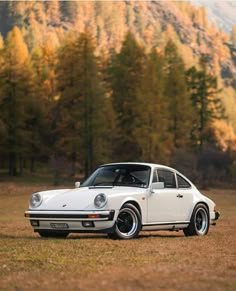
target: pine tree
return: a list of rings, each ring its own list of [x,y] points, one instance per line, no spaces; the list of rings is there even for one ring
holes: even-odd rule
[[[107,105],[99,76],[98,63],[94,53],[95,49],[90,33],[86,32],[80,35],[79,38],[73,38],[69,39],[62,49],[59,55],[58,76],[58,87],[60,94],[58,105],[60,116],[58,124],[58,130],[60,133],[58,140],[61,150],[68,153],[73,165],[75,165],[76,161],[80,161],[80,168],[84,170],[86,177],[100,161],[104,160],[104,154],[107,149],[105,145],[109,137],[107,134],[109,121],[106,113]]]
[[[9,175],[16,175],[18,166],[17,163],[17,159],[22,159],[22,157],[27,150],[27,145],[28,139],[26,126],[27,114],[27,107],[31,89],[31,80],[28,59],[28,51],[19,29],[15,27],[8,35],[6,41],[5,46],[3,49],[2,54],[4,61],[0,70],[0,85],[1,89],[0,94],[0,100],[1,116],[6,128],[6,139],[3,141],[5,153],[7,155],[9,163]]]
[[[192,115],[193,115],[191,103],[187,90],[187,86],[185,76],[185,67],[182,58],[178,54],[176,46],[171,39],[169,40],[165,48],[165,53],[166,65],[165,96],[167,98],[169,115],[169,130],[172,136],[173,145],[175,148],[182,147],[188,145],[190,137]]]
[[[2,35],[0,33],[0,49],[1,51],[4,45],[4,41]]]
[[[235,24],[232,28],[231,37],[232,43],[235,48],[236,46],[236,26]]]
[[[164,80],[165,82],[164,73],[164,57],[160,52],[158,53],[154,47],[148,56],[141,87],[140,95],[138,95],[139,101],[140,126],[135,130],[135,134],[137,137],[137,141],[141,149],[141,158],[143,161],[156,162],[156,161],[163,162],[167,162],[169,154],[168,141],[169,137],[168,128],[168,122],[167,103],[164,97]]]
[[[193,125],[192,136],[195,144],[201,151],[203,144],[207,142],[208,131],[211,127],[213,121],[223,119],[225,118],[224,109],[221,99],[217,95],[221,90],[218,89],[217,82],[217,78],[210,72],[208,72],[207,65],[207,56],[203,55],[200,61],[200,70],[198,70],[194,67],[190,68],[187,72],[187,78],[188,86],[191,96],[192,103],[196,113],[197,113],[197,117]]]
[[[55,25],[57,25],[60,21],[60,6],[58,1],[56,0],[52,0],[54,1],[46,1],[44,2],[46,9],[46,15],[48,19],[50,24]]]
[[[135,131],[140,125],[140,105],[138,96],[141,86],[142,78],[144,74],[145,60],[145,56],[143,48],[139,46],[131,32],[128,32],[123,43],[120,53],[114,56],[112,64],[110,69],[112,94],[114,110],[115,110],[117,118],[116,125],[117,123],[117,136],[114,150],[118,159],[121,160],[137,160],[140,156],[140,148],[137,142],[137,138]]]
[[[65,21],[69,21],[73,23],[76,22],[78,14],[78,8],[79,2],[75,1],[60,1],[60,9],[62,16],[63,20]]]
[[[48,44],[46,44],[40,48],[35,48],[32,52],[31,56],[31,60],[32,66],[34,70],[34,81],[33,94],[34,98],[31,103],[30,110],[32,113],[32,118],[31,125],[32,129],[37,129],[32,133],[31,142],[31,148],[35,150],[31,152],[31,171],[34,171],[34,163],[36,158],[45,157],[50,157],[51,152],[53,135],[52,128],[54,113],[55,101],[58,98],[57,93],[56,76],[55,72],[56,62],[56,53],[52,47]]]

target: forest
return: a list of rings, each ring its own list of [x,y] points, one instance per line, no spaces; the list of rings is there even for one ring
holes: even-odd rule
[[[218,32],[218,48],[225,48],[209,55],[209,48],[213,50],[210,44],[208,48],[203,49],[204,45],[184,50],[189,45],[181,41],[181,34],[184,30],[174,33],[174,28],[166,27],[159,31],[162,36],[160,43],[144,42],[131,26],[120,37],[119,44],[108,47],[108,43],[101,45],[101,35],[108,31],[101,25],[97,27],[95,35],[91,25],[83,26],[76,24],[77,29],[66,29],[59,42],[52,42],[52,38],[43,38],[42,27],[55,28],[53,36],[58,36],[58,27],[55,23],[61,23],[68,28],[68,19],[79,20],[73,13],[73,7],[79,8],[78,3],[57,2],[35,3],[38,10],[27,2],[18,4],[10,1],[1,3],[0,10],[7,18],[0,17],[0,29],[2,34],[0,44],[0,175],[12,176],[36,175],[44,171],[53,176],[54,185],[62,183],[67,179],[84,178],[100,164],[119,161],[141,161],[167,164],[188,175],[194,182],[207,186],[217,182],[230,184],[234,183],[236,148],[236,141],[233,106],[235,102],[234,77],[227,75],[224,65],[228,59],[234,65],[234,52],[222,46],[219,40],[226,41],[223,32]],[[21,11],[27,8],[30,24],[19,17]],[[181,4],[181,11],[189,10],[190,4]],[[45,8],[46,14],[39,15],[39,7]],[[100,15],[108,8],[100,6]],[[194,27],[198,23],[195,13]],[[53,24],[43,23],[53,19]],[[208,30],[218,30],[215,26]],[[65,13],[59,15],[59,9]],[[147,39],[148,32],[143,31]]]

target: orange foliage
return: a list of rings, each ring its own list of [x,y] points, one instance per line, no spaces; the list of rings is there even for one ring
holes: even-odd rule
[[[218,145],[223,151],[227,151],[228,149],[235,150],[236,150],[236,135],[233,128],[232,124],[225,122],[227,121],[219,120],[215,120],[213,124],[213,132]]]

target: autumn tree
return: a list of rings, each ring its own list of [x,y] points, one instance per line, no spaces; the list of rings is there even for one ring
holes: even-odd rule
[[[166,63],[165,72],[166,76],[165,83],[165,97],[168,103],[169,129],[172,136],[172,143],[175,148],[186,146],[189,144],[193,113],[191,103],[187,89],[187,86],[185,76],[185,67],[182,59],[177,52],[177,48],[173,41],[169,40],[165,48],[165,57]]]
[[[34,99],[31,103],[31,109],[34,114],[34,119],[31,124],[32,128],[37,128],[37,130],[32,133],[32,141],[35,141],[31,148],[36,149],[31,153],[34,153],[31,158],[31,169],[33,172],[35,158],[50,157],[52,149],[52,141],[53,137],[52,126],[54,118],[55,113],[54,106],[55,108],[55,103],[58,97],[57,88],[57,84],[55,71],[56,65],[56,53],[50,44],[45,44],[40,48],[36,48],[32,51],[31,58],[31,63],[33,67],[34,71]]]
[[[235,48],[236,46],[236,26],[235,24],[232,28],[231,37],[232,43]]]
[[[1,116],[6,128],[6,136],[3,142],[4,146],[4,150],[9,162],[9,175],[17,175],[18,161],[27,152],[28,138],[28,134],[27,127],[29,98],[31,93],[32,83],[32,78],[28,61],[28,51],[21,34],[20,30],[16,27],[11,31],[9,32],[2,53],[3,59],[4,61],[0,70],[0,102]]]
[[[56,0],[52,1],[45,1],[44,3],[46,10],[46,15],[49,20],[50,20],[51,24],[55,25],[59,23],[60,21],[60,6],[59,1],[55,1]]]
[[[159,161],[166,162],[170,153],[170,150],[168,146],[168,141],[170,136],[168,130],[168,122],[167,103],[164,94],[164,87],[165,79],[164,68],[165,60],[162,53],[153,48],[148,55],[143,77],[141,83],[141,89],[137,94],[139,106],[138,107],[140,118],[140,126],[134,130],[138,143],[141,149],[141,160],[145,161],[154,162]]]
[[[109,121],[107,117],[107,104],[104,91],[100,81],[97,59],[94,53],[95,49],[92,38],[88,32],[83,32],[79,37],[73,36],[68,40],[59,53],[58,76],[58,89],[60,94],[60,98],[58,104],[59,119],[57,129],[60,133],[57,143],[60,149],[69,154],[69,158],[72,163],[74,168],[77,161],[80,163],[80,168],[84,170],[86,177],[98,163],[104,162],[108,159],[109,147],[106,145],[109,140]]]
[[[62,17],[64,21],[68,21],[68,20],[72,22],[73,24],[76,20],[78,15],[78,8],[79,2],[75,1],[60,1],[60,9],[62,16]]]
[[[220,91],[217,85],[217,78],[212,73],[208,71],[207,66],[207,56],[203,55],[200,61],[200,70],[198,70],[194,67],[190,68],[187,72],[187,79],[189,91],[191,95],[191,98],[194,109],[197,114],[197,116],[193,124],[192,135],[193,140],[196,146],[201,150],[203,146],[204,142],[207,142],[207,137],[213,121],[225,118],[224,107],[221,100],[217,95]]]
[[[141,82],[144,74],[145,60],[145,56],[143,48],[138,44],[131,32],[128,32],[123,43],[120,53],[114,56],[112,65],[110,69],[113,104],[116,113],[117,125],[117,133],[115,146],[114,150],[118,159],[121,160],[135,160],[139,159],[141,151],[137,141],[137,137],[135,133],[136,129],[141,126],[140,121],[140,105],[138,96],[141,86]]]

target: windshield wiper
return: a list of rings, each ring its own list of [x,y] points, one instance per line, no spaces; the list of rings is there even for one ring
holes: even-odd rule
[[[135,184],[129,183],[131,184],[126,183],[128,184],[116,183],[114,184],[113,185],[113,186],[124,187],[132,187],[141,188],[145,188],[146,186],[147,185],[143,183],[141,184],[142,183],[138,184],[140,183]]]

